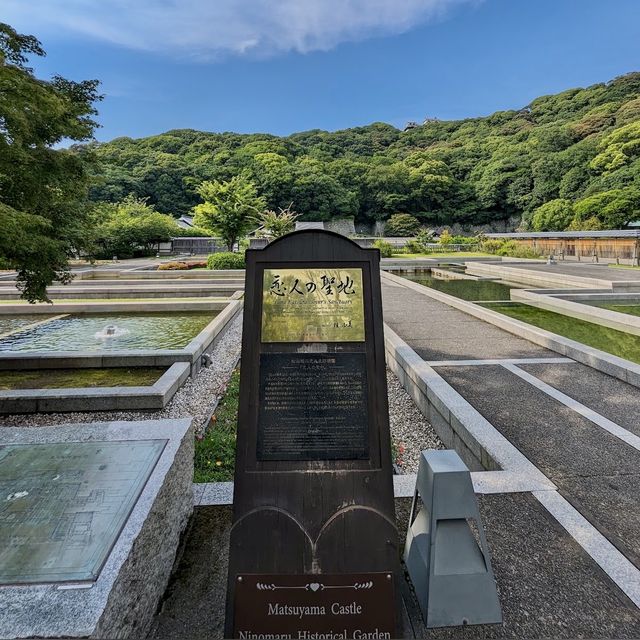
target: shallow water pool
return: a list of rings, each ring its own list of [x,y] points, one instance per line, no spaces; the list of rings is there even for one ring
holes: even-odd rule
[[[39,314],[26,314],[22,315],[0,315],[0,336],[20,328],[46,319],[50,316]]]
[[[429,272],[422,273],[399,273],[402,277],[467,301],[493,301],[510,300],[510,290],[514,288],[522,288],[517,285],[500,281],[475,280],[471,279],[459,279],[435,277]]]
[[[68,316],[13,335],[0,340],[0,351],[87,351],[179,349],[184,347],[216,316],[218,312],[201,312],[118,314],[105,314]],[[112,336],[106,327],[114,327]]]

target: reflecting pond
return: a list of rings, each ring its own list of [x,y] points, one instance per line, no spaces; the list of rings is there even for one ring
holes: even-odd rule
[[[13,335],[0,340],[0,351],[93,351],[159,349],[179,349],[184,347],[216,316],[218,312],[208,312],[104,314],[68,316]]]
[[[510,299],[510,290],[514,288],[520,288],[524,286],[502,281],[446,278],[433,276],[429,270],[421,273],[397,273],[407,279],[467,301],[498,301]]]

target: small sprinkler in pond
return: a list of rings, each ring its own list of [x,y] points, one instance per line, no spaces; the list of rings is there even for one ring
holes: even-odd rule
[[[94,338],[101,339],[106,339],[118,337],[129,333],[128,329],[119,328],[115,325],[107,325],[103,330],[96,333]]]

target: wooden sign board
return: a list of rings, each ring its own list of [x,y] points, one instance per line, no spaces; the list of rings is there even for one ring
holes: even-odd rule
[[[247,259],[233,522],[231,534],[226,627],[226,637],[256,637],[265,633],[318,633],[373,633],[391,634],[365,637],[399,637],[398,594],[394,587],[400,578],[397,531],[395,523],[378,250],[362,248],[343,236],[317,229],[292,233],[259,250],[247,250]],[[302,620],[293,616],[268,616],[269,604],[300,608],[308,600],[322,602],[325,613]],[[344,607],[354,603],[360,614],[330,614],[333,594]],[[372,582],[368,590],[348,587]],[[256,585],[275,585],[271,590]]]
[[[314,637],[313,634],[331,634],[332,639],[361,638],[374,637],[380,639],[390,639],[395,637],[395,612],[388,602],[393,602],[393,575],[389,573],[369,573],[363,574],[319,575],[240,575],[236,578],[234,627],[238,638],[247,639],[270,634],[274,637],[285,638]]]

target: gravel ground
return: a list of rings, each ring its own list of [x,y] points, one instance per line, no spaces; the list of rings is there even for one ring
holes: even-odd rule
[[[226,387],[229,377],[239,358],[241,345],[242,317],[238,316],[214,347],[211,354],[215,364],[208,368],[202,368],[197,377],[186,382],[164,409],[157,411],[82,412],[70,413],[32,414],[6,416],[0,419],[0,427],[37,427],[61,424],[123,420],[140,420],[193,417],[196,433],[202,433],[212,411]],[[391,433],[396,444],[404,447],[401,468],[408,473],[416,472],[420,453],[424,449],[443,448],[441,441],[401,385],[393,373],[387,371]]]
[[[444,446],[430,424],[416,406],[411,398],[401,385],[398,379],[391,371],[387,370],[388,397],[390,420],[390,428],[393,441],[399,446],[403,444],[404,452],[400,457],[403,463],[400,467],[406,473],[416,473],[421,450],[430,449],[444,449]]]
[[[230,375],[240,355],[242,324],[242,315],[232,321],[231,325],[215,344],[211,354],[214,364],[207,368],[203,367],[195,379],[189,378],[164,409],[156,411],[79,412],[73,413],[30,414],[6,416],[0,419],[0,426],[9,427],[37,427],[61,424],[123,420],[142,420],[193,417],[196,433],[201,432],[220,396],[224,391]]]

